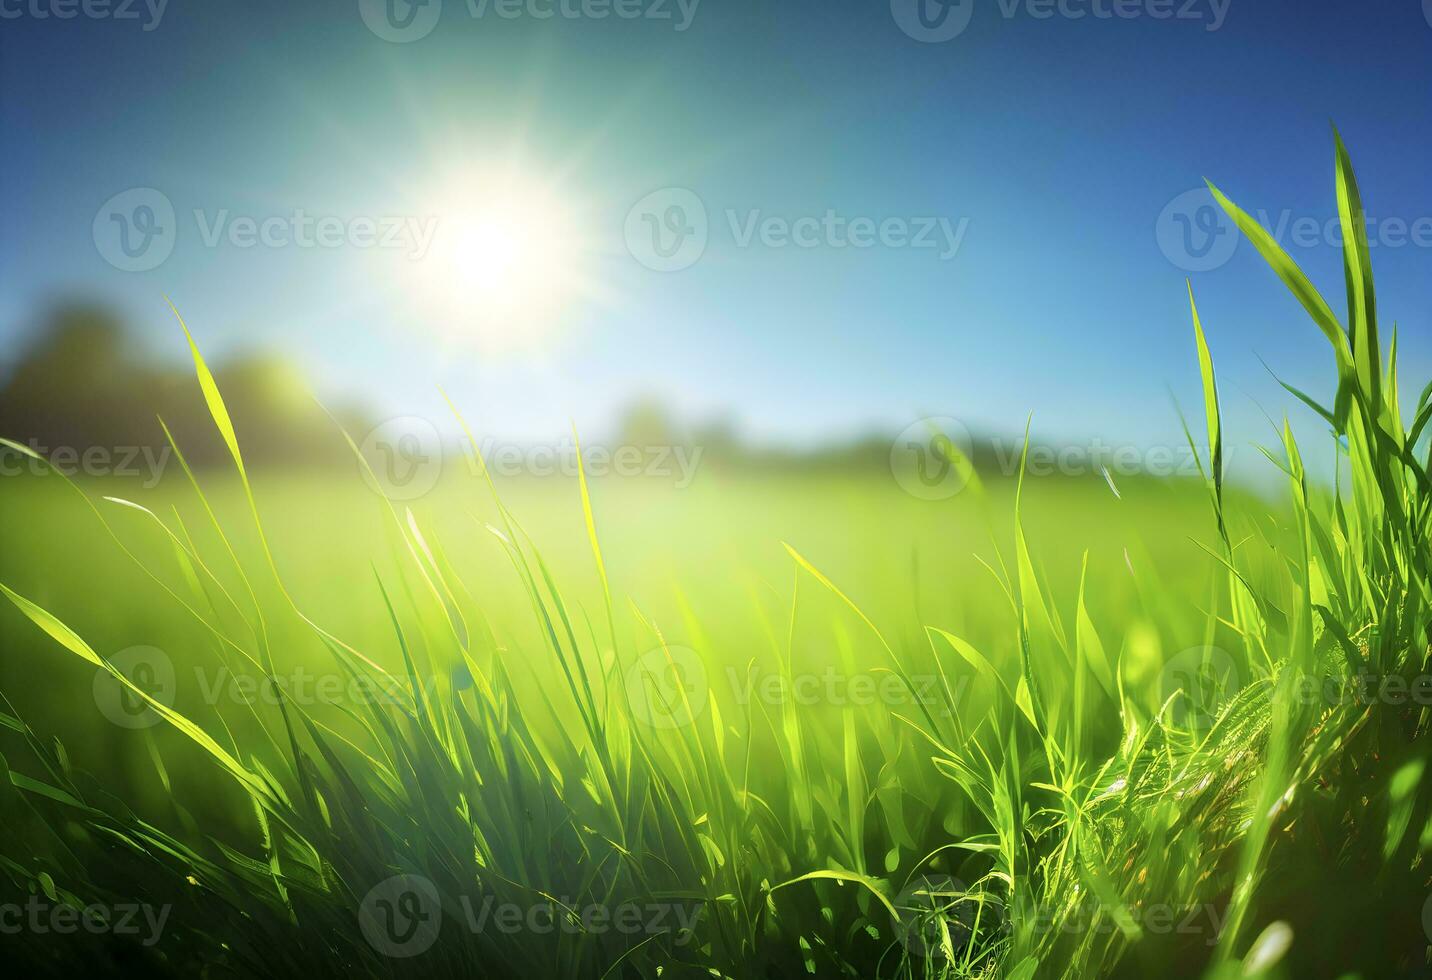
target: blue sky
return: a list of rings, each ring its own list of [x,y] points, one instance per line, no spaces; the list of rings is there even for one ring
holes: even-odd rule
[[[871,3],[619,0],[634,17],[591,18],[608,0],[504,0],[446,0],[424,37],[393,44],[367,27],[358,2],[185,2],[133,8],[136,18],[45,17],[57,0],[2,0],[0,27],[0,123],[7,135],[0,253],[0,337],[12,351],[48,298],[78,292],[116,303],[158,354],[184,354],[162,296],[171,295],[209,352],[276,346],[299,360],[325,395],[357,391],[386,413],[440,416],[439,383],[486,429],[523,438],[561,432],[568,418],[598,432],[638,395],[657,395],[690,420],[724,416],[760,439],[811,441],[948,414],[979,428],[1015,432],[1029,412],[1048,435],[1150,444],[1180,440],[1169,391],[1192,410],[1199,396],[1183,279],[1191,277],[1219,367],[1234,441],[1265,437],[1260,405],[1276,416],[1289,406],[1256,358],[1313,392],[1326,393],[1331,361],[1322,338],[1248,245],[1203,256],[1202,202],[1179,197],[1210,177],[1249,211],[1265,211],[1336,308],[1343,304],[1339,251],[1316,229],[1334,216],[1331,121],[1344,132],[1379,230],[1374,258],[1386,324],[1399,323],[1404,384],[1421,386],[1432,368],[1432,113],[1432,25],[1417,0],[1346,3],[1263,0],[966,0],[945,13],[945,26],[969,25],[947,41],[915,39],[907,0]],[[558,254],[540,237],[499,317],[450,306],[452,283],[437,288],[401,250],[354,246],[355,220],[434,219],[442,236],[455,187],[508,187],[553,194],[580,244]],[[130,188],[155,188],[174,209],[174,249],[156,268],[126,272],[105,258],[106,202]],[[652,220],[665,220],[671,187],[693,194],[706,214],[706,249],[685,269],[657,272],[642,262],[640,202],[660,191]],[[236,219],[291,221],[297,211],[342,220],[344,245],[324,249],[286,244],[238,247]],[[841,247],[853,221],[875,231],[870,247]],[[794,245],[770,219],[802,227],[813,247]],[[940,248],[910,243],[927,226]],[[510,262],[500,241],[479,254]]]

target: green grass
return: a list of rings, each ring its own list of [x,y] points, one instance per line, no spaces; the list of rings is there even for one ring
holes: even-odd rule
[[[1273,503],[1226,488],[1214,362],[1194,313],[1190,362],[1201,368],[1207,409],[1189,426],[1206,478],[1200,482],[1061,480],[995,480],[940,504],[908,498],[887,474],[706,474],[682,492],[642,481],[452,479],[412,507],[379,499],[354,475],[323,480],[252,472],[197,346],[195,369],[235,475],[200,473],[146,490],[43,476],[5,486],[4,631],[0,864],[14,904],[163,912],[162,931],[7,929],[7,956],[55,971],[81,962],[98,971],[540,977],[1389,976],[1427,969],[1425,850],[1432,844],[1425,709],[1410,698],[1336,702],[1302,696],[1305,685],[1362,674],[1408,678],[1427,671],[1429,483],[1423,446],[1430,386],[1409,412],[1399,408],[1394,343],[1380,340],[1358,194],[1340,142],[1337,193],[1348,232],[1345,326],[1258,226],[1224,203],[1331,342],[1338,389],[1329,407],[1289,389],[1337,434],[1310,452],[1339,456],[1337,485],[1312,482],[1286,425],[1266,454],[1285,475],[1285,497]],[[119,651],[141,644],[165,650],[178,680],[158,689],[128,675]],[[95,708],[124,698],[155,713],[154,727],[119,728]],[[214,694],[216,677],[275,681],[257,704]],[[295,681],[320,674],[330,685],[323,695]]]

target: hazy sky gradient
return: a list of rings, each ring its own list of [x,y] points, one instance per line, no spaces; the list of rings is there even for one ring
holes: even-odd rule
[[[559,433],[569,417],[598,430],[637,394],[657,394],[690,419],[724,414],[760,438],[808,440],[905,425],[924,414],[955,415],[975,426],[1015,432],[1031,410],[1043,433],[1149,443],[1181,439],[1167,390],[1193,410],[1199,395],[1183,279],[1191,276],[1219,367],[1234,442],[1265,437],[1257,402],[1279,415],[1289,404],[1261,369],[1258,353],[1291,381],[1327,394],[1331,356],[1317,331],[1246,243],[1217,270],[1189,273],[1161,250],[1155,224],[1168,203],[1209,176],[1249,210],[1325,222],[1334,216],[1330,120],[1344,131],[1373,216],[1432,226],[1432,25],[1417,0],[1352,3],[1251,0],[1130,3],[1133,19],[1093,16],[1113,0],[1065,0],[1083,19],[1036,16],[1047,5],[975,0],[969,29],[945,43],[920,43],[903,33],[888,3],[704,0],[683,32],[671,20],[474,17],[460,0],[446,0],[434,30],[410,44],[387,43],[365,27],[356,2],[171,2],[152,32],[140,21],[42,19],[10,0],[0,24],[0,121],[7,136],[0,263],[0,337],[11,351],[48,297],[77,290],[118,304],[158,352],[184,353],[161,296],[170,294],[208,351],[269,344],[293,353],[326,392],[359,390],[390,414],[441,414],[435,385],[444,384],[484,428],[523,437]],[[589,239],[579,269],[591,292],[537,348],[505,355],[453,340],[414,298],[402,257],[382,250],[203,247],[191,213],[408,215],[453,174],[481,174],[511,159],[578,205]],[[929,249],[738,246],[726,210],[781,217],[945,218],[965,234],[952,260]],[[1374,256],[1386,326],[1399,323],[1406,382],[1432,376],[1432,236],[1398,245],[1397,226]],[[673,185],[696,192],[710,215],[710,240],[702,259],[681,272],[651,272],[629,254],[622,235],[627,211],[646,194]],[[124,273],[105,262],[90,230],[102,203],[132,186],[160,188],[178,211],[178,246],[157,270]],[[1337,310],[1344,306],[1337,248],[1290,246]],[[1150,11],[1182,8],[1194,18],[1155,19]]]

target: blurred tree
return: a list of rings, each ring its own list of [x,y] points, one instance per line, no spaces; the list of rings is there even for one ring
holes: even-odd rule
[[[645,399],[628,407],[618,428],[618,444],[637,446],[671,446],[682,444],[682,439],[676,432],[676,428],[669,413],[664,405],[655,399]]]
[[[123,331],[116,317],[104,308],[89,304],[66,304],[51,311],[34,341],[22,354],[0,394],[0,429],[8,438],[45,447],[61,445],[113,445],[118,438],[134,439],[135,426],[125,418],[135,412],[126,398],[144,385],[134,374],[139,370],[127,355]],[[152,431],[143,439],[146,444],[154,438]]]
[[[142,356],[116,314],[99,304],[67,301],[54,307],[41,319],[41,328],[0,383],[0,435],[36,447],[43,455],[65,446],[83,452],[87,447],[161,449],[167,444],[156,416],[163,416],[185,456],[197,466],[227,462],[229,456],[207,412],[197,382],[187,364],[159,365]],[[290,363],[273,354],[259,352],[214,365],[214,373],[238,433],[246,460],[258,464],[343,463],[352,455],[328,416],[312,401],[301,373]],[[334,413],[354,437],[360,441],[370,424],[362,410],[347,407]]]

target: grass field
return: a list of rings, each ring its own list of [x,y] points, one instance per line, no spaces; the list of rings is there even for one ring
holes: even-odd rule
[[[1232,204],[1226,206],[1331,342],[1338,396],[1319,411],[1336,437],[1299,448],[1288,429],[1266,451],[1286,479],[1277,500],[1224,488],[1215,358],[1192,326],[1189,371],[1201,370],[1206,398],[1188,423],[1204,479],[986,478],[945,502],[915,499],[885,470],[811,474],[706,470],[685,489],[647,479],[493,479],[455,465],[433,493],[408,504],[374,494],[358,468],[300,476],[244,469],[245,432],[234,433],[193,334],[195,367],[233,471],[170,472],[157,488],[39,475],[3,481],[4,640],[0,866],[19,897],[6,907],[48,925],[6,935],[16,958],[51,970],[83,959],[98,971],[540,977],[1387,976],[1425,971],[1432,785],[1426,771],[1429,487],[1422,438],[1432,392],[1399,408],[1394,342],[1380,338],[1357,190],[1340,144],[1337,190],[1349,232],[1345,326],[1267,236]],[[1308,479],[1302,459],[1339,457],[1336,488]]]

